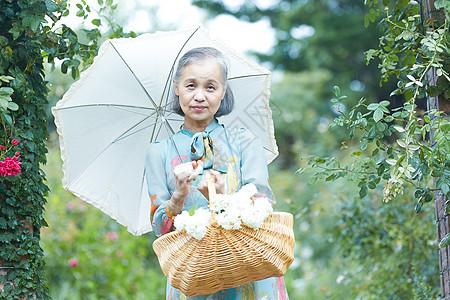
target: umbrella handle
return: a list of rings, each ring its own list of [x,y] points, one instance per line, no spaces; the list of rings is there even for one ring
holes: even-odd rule
[[[189,176],[188,181],[196,180],[194,179],[200,174],[203,169],[203,162],[200,160],[197,161],[198,165],[197,167],[194,171],[193,174]]]

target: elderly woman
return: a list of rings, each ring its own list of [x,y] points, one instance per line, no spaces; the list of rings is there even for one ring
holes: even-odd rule
[[[258,192],[266,195],[270,200],[274,197],[268,182],[268,172],[262,145],[248,129],[231,130],[220,124],[216,118],[230,113],[235,105],[233,95],[227,84],[228,66],[221,52],[213,48],[203,47],[190,50],[180,59],[174,77],[174,94],[173,111],[184,117],[184,126],[170,139],[150,144],[147,151],[146,163],[147,179],[151,201],[151,218],[154,232],[158,237],[174,230],[174,217],[184,210],[188,210],[195,206],[204,208],[209,204],[206,176],[208,172],[214,176],[217,193],[230,193],[238,191],[245,184],[252,183],[258,188]],[[233,288],[221,290],[214,294],[188,298],[167,282],[166,299],[288,299],[283,278],[269,278]],[[199,165],[202,170],[199,176],[193,179],[193,175]],[[239,110],[239,103],[235,104]]]

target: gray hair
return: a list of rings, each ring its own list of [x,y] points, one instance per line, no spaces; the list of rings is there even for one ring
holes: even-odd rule
[[[226,59],[222,53],[213,47],[197,47],[199,48],[194,48],[185,53],[179,60],[173,80],[175,85],[177,85],[185,67],[190,64],[201,62],[207,59],[214,59],[220,67],[222,78],[222,84],[227,87],[224,97],[217,112],[216,111],[215,117],[219,117],[231,113],[234,107],[234,97],[231,88],[227,85],[228,71],[228,64]],[[173,100],[171,104],[171,110],[179,115],[184,116],[184,113],[181,108],[179,101],[179,97],[173,91]]]

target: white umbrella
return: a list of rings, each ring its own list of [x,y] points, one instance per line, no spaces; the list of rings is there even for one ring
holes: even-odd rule
[[[202,25],[191,29],[144,34],[136,38],[126,38],[110,40],[103,43],[92,65],[82,73],[79,80],[72,85],[68,91],[52,110],[59,135],[64,174],[63,187],[85,201],[95,206],[126,227],[131,234],[140,235],[152,230],[149,216],[151,204],[148,193],[145,177],[152,174],[145,174],[144,163],[146,150],[148,143],[165,139],[178,130],[184,119],[168,109],[172,93],[172,76],[178,60],[183,54],[192,48],[206,46],[214,47],[219,50],[226,56],[230,63],[229,84],[235,97],[235,110],[229,115],[219,118],[220,122],[230,127],[246,127],[262,140],[266,153],[267,162],[271,162],[278,154],[269,104],[270,72],[255,63],[245,59],[212,36]]]

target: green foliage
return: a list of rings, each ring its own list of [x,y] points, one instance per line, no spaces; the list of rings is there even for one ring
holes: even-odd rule
[[[62,172],[57,143],[55,141],[56,135],[52,135],[49,151],[48,162],[44,169],[47,176],[47,182],[51,191],[48,197],[46,219],[50,226],[42,231],[42,247],[48,257],[45,270],[53,299],[148,299],[150,296],[155,299],[163,299],[165,294],[166,278],[163,274],[152,248],[152,243],[155,238],[152,233],[142,236],[136,237],[127,232],[125,228],[93,206],[82,201],[63,189],[61,183]]]
[[[297,73],[286,72],[283,76],[283,80],[277,83],[273,84],[271,95],[271,104],[274,121],[275,132],[280,155],[275,162],[284,169],[296,170],[297,166],[296,161],[299,151],[304,155],[311,154],[312,148],[317,155],[331,155],[331,150],[339,146],[337,140],[331,137],[331,133],[327,133],[327,129],[335,114],[329,110],[330,106],[327,101],[319,101],[316,99],[325,99],[328,97],[327,92],[327,82],[332,76],[327,70],[316,70],[307,72]],[[329,134],[327,137],[322,136]]]
[[[448,89],[450,79],[448,75],[450,53],[449,46],[449,11],[444,8],[445,19],[440,23],[432,20],[430,25],[422,27],[419,21],[417,7],[412,4],[398,1],[390,14],[390,9],[386,9],[387,15],[382,22],[386,32],[380,39],[380,46],[378,50],[369,50],[366,54],[369,60],[376,56],[382,61],[379,65],[383,81],[392,75],[397,75],[398,87],[392,94],[404,94],[407,101],[401,106],[389,109],[391,102],[387,100],[366,105],[364,97],[349,112],[339,111],[340,115],[331,125],[348,128],[350,142],[356,136],[359,140],[359,149],[349,151],[356,159],[346,164],[334,158],[308,157],[308,168],[302,168],[301,171],[313,172],[313,181],[319,179],[330,181],[343,177],[358,184],[360,198],[365,199],[369,189],[379,191],[379,185],[383,184],[383,198],[386,202],[406,192],[411,187],[415,189],[414,196],[414,210],[416,214],[422,214],[424,204],[433,200],[432,191],[440,190],[448,199],[450,195],[450,123],[443,113],[432,109],[420,114],[416,103],[427,94],[448,99]],[[338,109],[345,100],[338,87],[334,87],[335,97],[332,101]],[[430,83],[427,76],[432,67],[439,80]],[[450,238],[448,233],[439,243],[439,247],[448,246]],[[344,145],[343,149],[348,150],[354,148]],[[369,1],[370,6],[378,1]],[[426,34],[422,34],[422,29],[426,30]]]
[[[43,271],[43,252],[39,245],[40,229],[44,223],[43,214],[44,196],[48,190],[43,181],[43,175],[39,165],[44,163],[46,150],[45,143],[46,131],[45,112],[43,108],[46,102],[46,93],[45,84],[42,78],[42,59],[39,43],[35,39],[39,38],[39,25],[44,19],[46,8],[44,1],[1,1],[0,6],[0,22],[2,26],[0,33],[2,48],[0,52],[0,71],[2,83],[6,85],[2,90],[2,104],[7,101],[0,111],[1,122],[0,141],[7,141],[16,138],[20,143],[15,147],[21,152],[22,172],[16,177],[0,177],[0,225],[1,229],[0,244],[0,281],[3,287],[0,292],[0,298],[5,299],[31,298],[35,296],[40,299],[48,298],[48,288],[45,283]]]
[[[439,293],[439,285],[435,282],[439,275],[434,222],[433,207],[427,205],[420,214],[414,214],[414,204],[408,200],[413,197],[412,190],[408,189],[394,201],[387,206],[375,196],[359,199],[356,186],[348,184],[344,181],[331,181],[324,185],[319,182],[308,183],[308,177],[305,173],[294,177],[289,171],[278,170],[275,166],[271,166],[270,173],[271,185],[277,197],[277,210],[292,212],[295,218],[294,227],[296,242],[294,263],[288,270],[285,277],[290,298],[297,299],[423,299],[436,298]],[[340,159],[347,161],[353,160],[353,156],[349,153]]]
[[[69,0],[54,1],[50,0],[23,0],[13,1],[0,1],[0,75],[0,141],[6,145],[14,138],[20,142],[16,147],[20,153],[22,171],[19,175],[0,178],[0,267],[0,298],[5,299],[34,298],[44,299],[49,297],[48,287],[44,279],[43,252],[39,245],[41,227],[47,224],[43,217],[45,200],[48,188],[44,183],[44,174],[39,167],[46,162],[46,149],[45,140],[47,136],[46,111],[47,84],[43,79],[45,61],[53,65],[57,60],[62,62],[62,71],[71,73],[74,78],[78,76],[81,68],[92,61],[97,52],[100,30],[96,28],[84,31],[83,43],[74,31],[60,22],[69,12]],[[102,2],[100,11],[108,11],[114,8],[112,1]],[[85,1],[81,0],[82,18],[91,11]],[[113,28],[114,36],[126,35],[119,25]],[[99,26],[102,21],[93,21],[94,25]]]
[[[426,92],[431,96],[443,95],[446,99],[450,97],[449,83],[450,79],[448,71],[450,67],[449,49],[450,43],[448,31],[449,31],[448,10],[444,10],[445,19],[441,20],[431,19],[421,20],[418,4],[408,3],[401,1],[392,1],[391,7],[388,6],[385,10],[386,15],[381,22],[381,26],[384,33],[379,40],[379,49],[371,49],[366,52],[367,63],[376,57],[380,59],[379,67],[382,75],[382,81],[387,81],[390,76],[395,75],[399,79],[398,88],[391,94],[405,94],[408,99],[415,98],[423,98]],[[435,84],[429,84],[426,75],[431,67],[435,68],[436,75],[440,77]],[[370,6],[377,1],[368,1]],[[387,6],[391,1],[385,1]]]
[[[337,207],[337,217],[334,235],[344,257],[344,267],[341,271],[341,281],[348,289],[349,294],[346,298],[379,299],[436,299],[439,294],[439,286],[435,283],[439,275],[437,266],[439,262],[435,247],[434,207],[428,207],[418,215],[413,212],[414,203],[408,202],[412,191],[408,190],[394,202],[388,206],[384,204],[375,197],[366,197],[362,199],[350,196]]]

